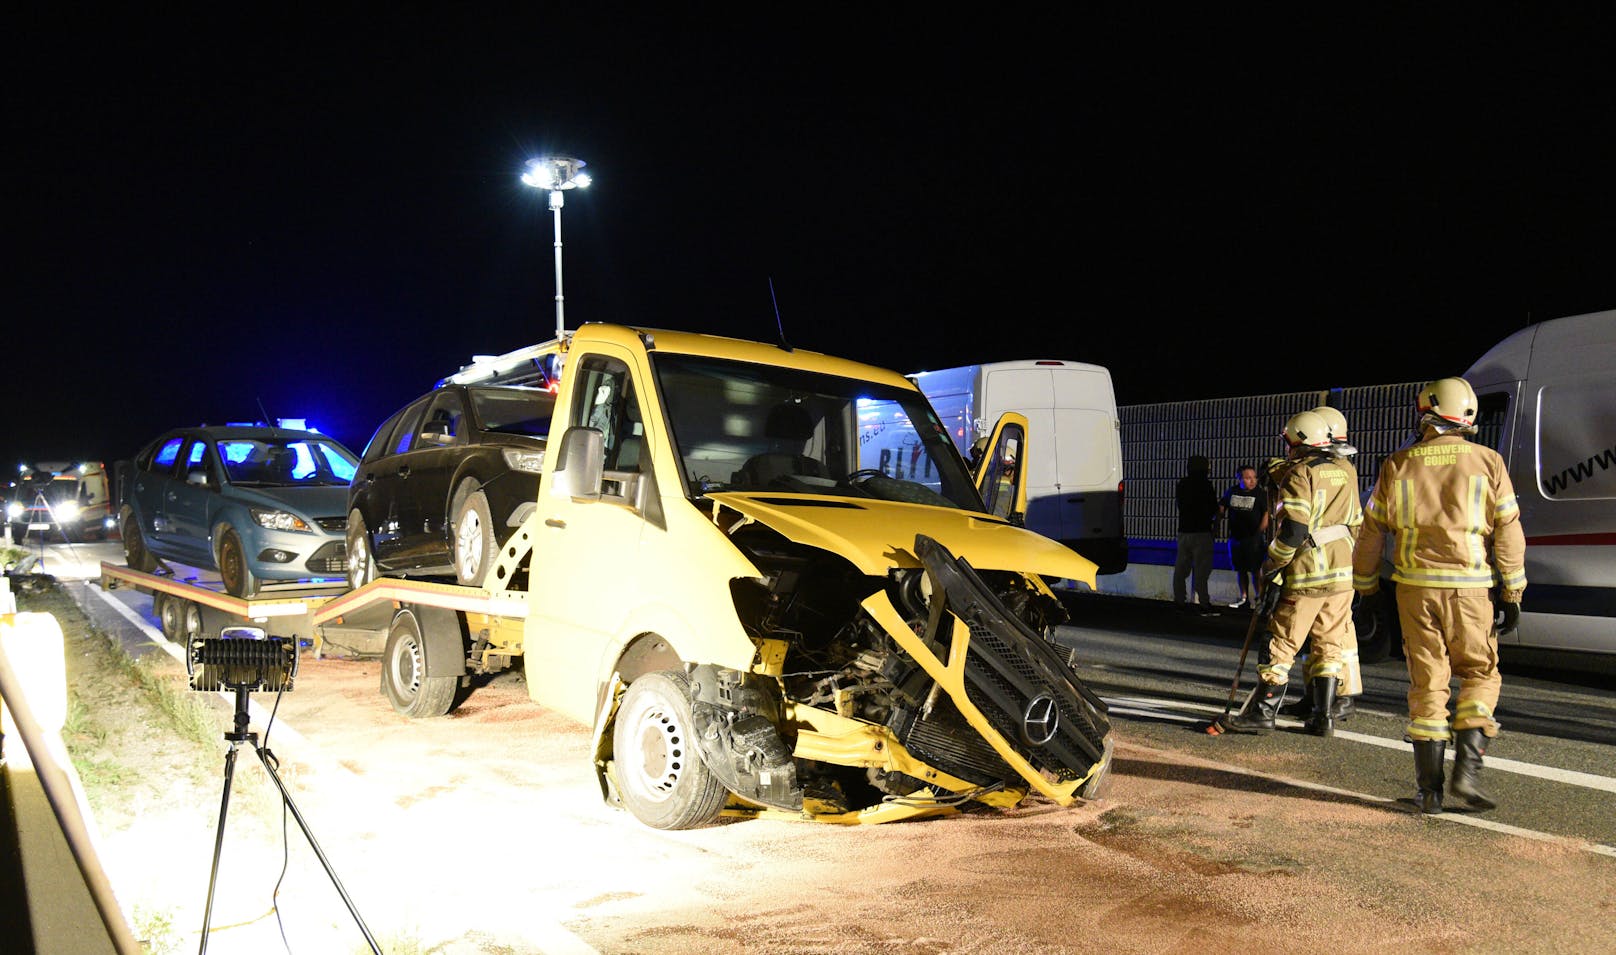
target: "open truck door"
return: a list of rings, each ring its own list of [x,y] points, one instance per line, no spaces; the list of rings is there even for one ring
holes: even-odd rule
[[[1024,526],[1027,503],[1027,477],[1021,463],[1026,460],[1028,427],[1027,417],[1017,412],[1006,412],[999,418],[990,434],[982,456],[975,464],[976,486],[991,513],[1004,518],[1019,526]]]

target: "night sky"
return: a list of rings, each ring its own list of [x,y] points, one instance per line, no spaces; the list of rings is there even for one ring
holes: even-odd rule
[[[0,461],[125,458],[169,426],[300,415],[358,449],[387,415],[471,359],[552,338],[555,325],[552,225],[544,194],[518,182],[524,159],[551,152],[584,158],[594,186],[568,195],[562,219],[566,324],[604,320],[776,341],[776,312],[790,344],[910,372],[992,359],[1056,357],[1108,365],[1122,405],[1400,382],[1459,373],[1492,342],[1534,321],[1616,306],[1616,18],[1601,5],[1427,5],[1373,17],[1355,5],[1337,17],[1278,8],[1243,21],[1175,4],[1135,13],[1046,15],[1045,8],[912,6],[767,5],[760,19],[557,14],[556,5],[472,4],[445,11],[297,17],[262,5],[114,16],[31,11],[8,17],[4,220],[7,226]]]

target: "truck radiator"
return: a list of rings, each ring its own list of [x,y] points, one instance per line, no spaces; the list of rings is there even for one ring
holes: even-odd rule
[[[889,727],[910,753],[935,768],[975,784],[984,786],[1016,777],[1015,771],[1001,758],[996,750],[972,728],[949,700],[944,696],[925,719],[918,711],[905,708],[895,710]]]

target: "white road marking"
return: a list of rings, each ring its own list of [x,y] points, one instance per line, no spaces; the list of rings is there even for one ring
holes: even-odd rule
[[[1616,793],[1616,778],[1540,765],[1496,756],[1486,756],[1485,767],[1565,784]],[[1198,721],[1173,710],[1189,710],[1220,714],[1223,708],[1192,702],[1119,697],[1105,699],[1115,712],[1181,722]],[[1405,741],[1344,730],[1338,727],[1334,732],[1334,737],[1370,745],[1412,753],[1412,745]],[[1297,727],[1304,725],[1299,721],[1278,717],[1276,726]],[[1446,755],[1451,762],[1454,754],[1450,751]]]

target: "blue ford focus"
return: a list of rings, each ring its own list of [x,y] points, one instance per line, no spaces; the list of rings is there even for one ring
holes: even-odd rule
[[[237,597],[254,597],[265,582],[309,582],[343,579],[345,571],[345,506],[348,486],[358,466],[356,456],[339,442],[317,432],[261,426],[233,425],[175,429],[151,441],[134,459],[120,521],[127,563],[135,570],[156,571],[167,561],[207,570],[217,570],[226,590]]]

